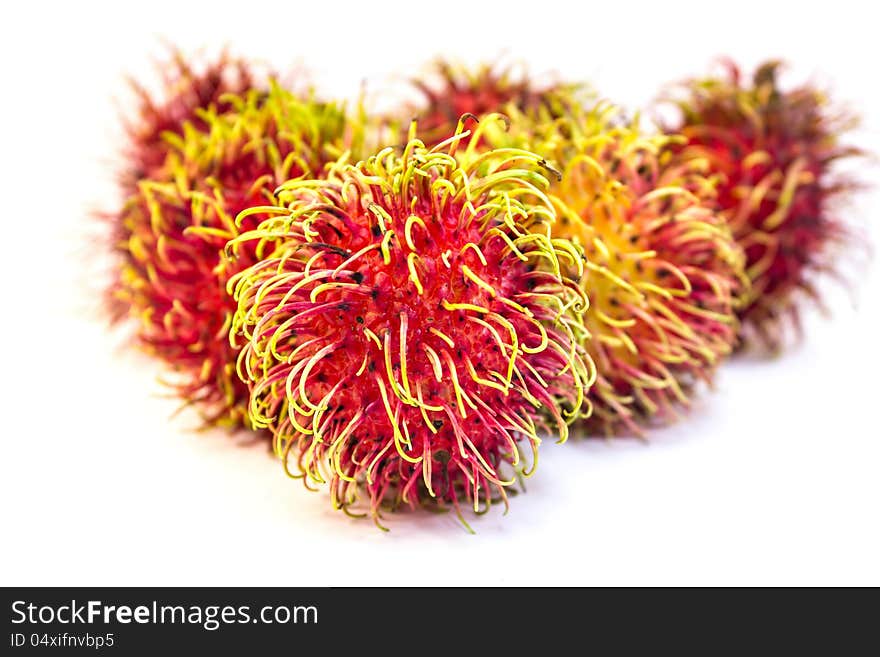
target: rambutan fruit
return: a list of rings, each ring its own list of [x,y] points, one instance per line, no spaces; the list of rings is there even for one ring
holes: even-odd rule
[[[228,110],[220,114],[216,108],[198,111],[201,127],[185,122],[182,135],[167,140],[170,149],[165,159],[126,201],[121,217],[123,236],[117,248],[123,264],[113,293],[136,321],[138,342],[172,368],[176,393],[187,402],[195,404],[207,424],[247,427],[248,390],[234,372],[238,351],[229,343],[229,328],[236,304],[226,291],[228,276],[256,261],[255,251],[244,244],[235,263],[220,260],[225,243],[241,231],[256,227],[256,218],[248,219],[239,228],[233,220],[243,210],[257,204],[274,202],[273,192],[279,184],[290,179],[321,176],[326,162],[334,161],[359,143],[361,127],[338,106],[299,98],[273,84],[267,92],[252,90],[243,95],[228,94],[221,97]]]
[[[801,298],[811,298],[822,305],[815,283],[821,273],[835,273],[837,259],[850,239],[850,231],[837,216],[834,201],[855,185],[833,171],[833,163],[859,150],[841,145],[839,135],[855,124],[853,118],[832,109],[826,96],[810,84],[783,91],[776,81],[780,63],[773,61],[759,66],[750,81],[743,81],[738,66],[728,61],[726,76],[691,81],[682,86],[676,100],[682,116],[669,129],[688,138],[678,154],[679,160],[708,160],[712,172],[718,176],[718,203],[736,238],[745,251],[751,292],[739,312],[746,344],[752,336],[763,346],[778,350],[784,340],[785,329],[792,326],[800,333],[799,310]]]
[[[420,139],[430,146],[438,143],[454,132],[460,119],[464,116],[477,118],[483,115],[503,111],[509,104],[523,112],[535,110],[542,106],[554,107],[555,94],[563,90],[571,91],[578,87],[574,85],[563,85],[558,82],[538,83],[524,72],[517,72],[512,68],[489,64],[482,64],[472,69],[439,58],[432,65],[430,74],[410,81],[423,97],[423,102],[406,107],[405,125],[413,116],[417,118]]]
[[[364,490],[369,499],[369,513],[378,524],[381,509],[426,504],[459,510],[462,501],[481,511],[500,498],[506,502],[506,488],[537,464],[526,448],[536,449],[545,430],[565,441],[568,422],[578,415],[583,394],[593,379],[591,363],[581,355],[573,337],[584,300],[575,283],[560,276],[560,261],[580,262],[570,244],[549,238],[554,211],[541,196],[547,183],[537,155],[512,149],[482,154],[464,166],[452,157],[461,135],[429,151],[420,140],[411,140],[400,155],[390,147],[355,165],[340,164],[323,180],[292,181],[283,185],[276,208],[258,207],[238,217],[249,222],[252,213],[278,215],[229,242],[232,256],[254,249],[260,260],[232,278],[230,286],[239,305],[232,326],[233,335],[244,341],[237,369],[251,388],[251,413],[255,426],[272,430],[276,451],[289,475],[317,484],[329,482],[334,507],[351,513]]]
[[[599,103],[589,111],[571,102],[565,115],[553,120],[534,120],[522,115],[511,117],[509,129],[499,130],[496,122],[484,120],[479,129],[493,146],[514,145],[540,153],[562,172],[559,180],[553,182],[548,193],[559,217],[552,227],[552,237],[569,239],[582,248],[587,260],[579,283],[590,304],[583,317],[586,330],[582,344],[597,365],[597,381],[587,396],[594,409],[582,426],[588,432],[642,434],[644,427],[674,418],[687,403],[694,383],[711,380],[713,370],[730,351],[736,339],[735,305],[743,283],[743,257],[722,217],[712,209],[712,186],[704,177],[698,162],[673,163],[668,147],[676,138],[642,133],[636,122],[626,123],[612,104]]]

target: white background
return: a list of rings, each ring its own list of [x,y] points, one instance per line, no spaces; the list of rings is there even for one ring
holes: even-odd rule
[[[126,107],[124,73],[149,78],[163,37],[188,49],[229,44],[237,54],[259,57],[281,69],[310,69],[313,81],[329,95],[354,96],[363,80],[378,97],[437,53],[475,61],[500,55],[528,62],[532,73],[590,80],[605,95],[633,108],[648,104],[663,82],[705,72],[716,55],[731,54],[750,67],[764,57],[784,57],[793,63],[790,80],[819,80],[865,117],[858,144],[880,153],[877,27],[864,2],[800,3],[736,2],[710,8],[706,3],[468,3],[298,2],[5,3],[0,20],[0,114],[2,321],[0,328],[2,411],[0,583],[5,585],[712,584],[880,584],[878,383],[880,379],[877,266],[862,268],[854,288],[857,304],[839,288],[830,288],[831,319],[807,313],[807,340],[775,361],[738,360],[721,370],[715,393],[702,396],[689,420],[653,434],[649,445],[631,441],[546,444],[527,495],[514,498],[511,511],[473,521],[477,536],[467,535],[453,517],[410,514],[389,518],[390,534],[331,510],[326,495],[310,493],[286,477],[262,447],[242,447],[222,433],[192,433],[192,417],[168,418],[176,403],[161,397],[157,365],[126,350],[97,317],[95,262],[101,258],[89,214],[114,205],[114,157],[121,145],[118,111]],[[869,190],[847,212],[877,238],[878,194]],[[861,174],[873,184],[879,167],[865,162]]]

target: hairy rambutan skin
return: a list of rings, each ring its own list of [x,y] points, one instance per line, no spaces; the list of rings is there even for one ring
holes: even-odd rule
[[[256,217],[236,226],[235,217],[247,207],[274,202],[273,190],[287,179],[322,176],[325,163],[337,160],[345,151],[358,148],[360,127],[338,106],[298,98],[274,84],[267,92],[253,90],[244,95],[223,95],[228,112],[199,111],[202,128],[186,123],[182,137],[170,140],[170,150],[161,167],[155,169],[150,179],[142,180],[126,203],[121,221],[124,237],[117,246],[123,265],[114,294],[136,321],[139,343],[170,366],[177,395],[195,405],[207,425],[248,426],[248,389],[234,372],[238,351],[229,343],[228,334],[236,303],[225,291],[229,276],[256,261],[255,250],[243,247],[235,264],[220,259],[226,241],[257,225]]]
[[[825,95],[809,84],[783,92],[777,84],[778,61],[760,65],[750,82],[743,82],[738,67],[728,61],[726,76],[692,81],[684,85],[677,96],[682,118],[669,129],[688,138],[677,155],[682,160],[697,159],[709,161],[712,173],[718,175],[718,205],[745,252],[751,291],[740,311],[745,342],[754,341],[773,350],[782,347],[787,325],[799,329],[800,298],[807,297],[822,305],[815,285],[818,274],[835,274],[835,262],[851,238],[850,231],[835,213],[834,202],[841,194],[854,188],[854,183],[834,174],[832,164],[841,158],[858,154],[859,150],[841,145],[839,135],[855,124],[853,118],[833,111]]]
[[[143,180],[167,180],[166,160],[173,151],[179,150],[186,128],[205,132],[210,128],[205,117],[211,114],[225,114],[232,109],[229,99],[235,96],[243,96],[254,90],[266,91],[269,83],[245,60],[231,57],[225,50],[215,58],[190,57],[172,47],[169,60],[158,67],[161,78],[159,92],[152,93],[139,81],[128,79],[135,96],[136,106],[132,115],[123,117],[127,138],[122,150],[123,165],[118,175],[123,208],[96,214],[107,237],[108,251],[118,251],[118,245],[127,242],[129,234],[125,219],[132,198],[139,194],[138,183]],[[114,324],[128,315],[129,308],[119,296],[120,266],[115,262],[103,297],[105,310]]]
[[[131,80],[130,84],[137,96],[138,104],[135,119],[125,121],[129,139],[126,156],[130,166],[123,174],[122,182],[126,192],[131,192],[139,180],[150,177],[154,170],[163,166],[167,155],[172,149],[169,139],[182,138],[185,125],[189,124],[198,130],[204,130],[208,127],[203,117],[204,112],[213,111],[221,115],[233,108],[225,96],[243,96],[253,89],[266,89],[267,85],[245,60],[231,57],[225,50],[215,59],[200,60],[189,58],[176,48],[171,54],[171,61],[161,68],[162,88],[159,94],[153,95],[137,81]]]
[[[737,327],[735,308],[744,285],[743,256],[724,221],[712,208],[712,183],[703,176],[704,162],[672,163],[669,146],[676,138],[641,133],[635,122],[627,124],[613,105],[601,102],[589,111],[572,102],[566,114],[555,120],[536,120],[527,116],[512,116],[510,130],[498,131],[485,124],[490,144],[516,144],[541,154],[561,169],[560,179],[552,184],[548,194],[559,216],[551,235],[570,240],[582,248],[587,260],[579,283],[590,304],[583,316],[583,345],[597,365],[597,381],[587,396],[594,412],[582,422],[586,433],[642,435],[644,427],[672,420],[689,401],[691,389],[697,381],[711,382],[713,371],[735,344]]]
[[[468,68],[443,59],[437,59],[432,66],[433,79],[415,78],[410,82],[424,97],[422,103],[406,108],[405,125],[413,116],[417,118],[420,139],[430,146],[442,141],[455,131],[460,119],[464,116],[479,117],[484,115],[502,111],[508,106],[512,106],[524,112],[534,111],[541,107],[554,108],[556,95],[564,90],[571,92],[579,86],[561,84],[557,82],[539,83],[524,73],[519,74],[512,69],[490,64],[483,64],[473,68]]]
[[[521,452],[525,445],[536,451],[541,431],[551,431],[562,441],[594,377],[592,365],[575,344],[574,333],[584,301],[576,285],[560,275],[560,260],[579,262],[571,245],[549,238],[554,211],[542,195],[547,183],[536,155],[515,149],[487,153],[462,166],[453,157],[460,134],[446,146],[428,150],[420,140],[411,140],[400,155],[388,148],[356,165],[339,164],[325,180],[292,181],[283,185],[277,208],[258,207],[238,217],[247,222],[253,212],[279,215],[229,242],[231,255],[253,247],[261,259],[229,282],[239,306],[232,325],[233,339],[245,339],[237,367],[251,389],[251,415],[257,427],[269,427],[288,474],[310,483],[329,483],[334,507],[350,512],[364,490],[369,499],[369,512],[378,525],[380,509],[429,503],[460,509],[460,501],[484,511],[521,474],[530,474]]]

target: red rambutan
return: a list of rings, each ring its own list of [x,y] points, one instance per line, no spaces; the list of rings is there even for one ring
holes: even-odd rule
[[[313,483],[330,483],[333,505],[349,512],[362,489],[369,496],[369,511],[378,524],[380,508],[429,502],[458,508],[461,500],[486,509],[520,473],[530,474],[521,453],[523,443],[535,451],[550,418],[553,433],[562,441],[592,379],[591,363],[585,363],[572,339],[582,298],[576,285],[559,274],[560,261],[575,258],[570,245],[551,241],[548,228],[555,214],[546,201],[535,200],[547,184],[536,155],[522,151],[489,152],[462,166],[453,157],[460,134],[448,146],[428,150],[419,140],[410,141],[401,155],[388,148],[356,165],[339,164],[325,180],[289,181],[279,194],[280,208],[257,207],[251,212],[279,214],[229,243],[232,254],[253,248],[261,259],[230,281],[240,307],[233,321],[233,335],[245,338],[238,371],[251,387],[251,414],[256,426],[270,428],[287,473]],[[250,210],[238,218],[248,222]]]
[[[727,76],[693,81],[685,85],[678,101],[682,117],[670,129],[687,137],[687,143],[681,147],[679,158],[708,160],[711,173],[718,175],[718,203],[735,236],[745,251],[751,291],[740,311],[745,339],[754,333],[765,346],[779,348],[787,319],[799,330],[799,298],[806,295],[821,303],[815,284],[818,273],[835,273],[836,257],[849,240],[850,232],[834,211],[832,200],[855,185],[832,172],[832,163],[859,151],[840,145],[839,134],[854,124],[853,118],[831,112],[827,98],[809,84],[783,92],[777,84],[778,62],[767,62],[757,69],[751,82],[743,83],[739,69],[728,61]]]
[[[626,431],[640,434],[642,425],[675,417],[676,407],[688,403],[688,391],[697,381],[709,381],[716,366],[731,350],[736,338],[735,304],[744,282],[743,257],[722,218],[712,209],[713,191],[696,162],[670,163],[669,137],[641,133],[636,122],[625,124],[614,106],[601,102],[589,111],[572,102],[564,115],[552,120],[513,115],[510,130],[495,130],[487,119],[479,129],[493,146],[514,145],[538,152],[563,171],[548,191],[558,217],[552,228],[553,237],[569,239],[583,249],[587,262],[579,283],[590,304],[583,317],[582,343],[596,364],[597,380],[588,396],[594,411],[584,422],[587,430],[611,434]]]
[[[149,179],[142,179],[124,206],[120,223],[124,237],[117,245],[123,264],[114,294],[137,321],[139,342],[173,368],[177,393],[188,402],[196,404],[207,423],[237,426],[247,423],[248,390],[234,373],[238,351],[230,345],[228,333],[236,302],[225,292],[228,276],[256,261],[253,250],[244,246],[236,263],[221,262],[221,253],[227,241],[240,231],[234,220],[240,211],[257,204],[274,202],[273,190],[281,183],[292,178],[321,176],[326,162],[335,161],[360,139],[359,129],[340,107],[298,98],[274,84],[267,90],[221,96],[228,110],[221,114],[214,108],[197,112],[201,127],[185,122],[182,135],[168,141],[170,149],[162,165],[154,169]],[[255,228],[257,219],[249,219],[241,229]]]

